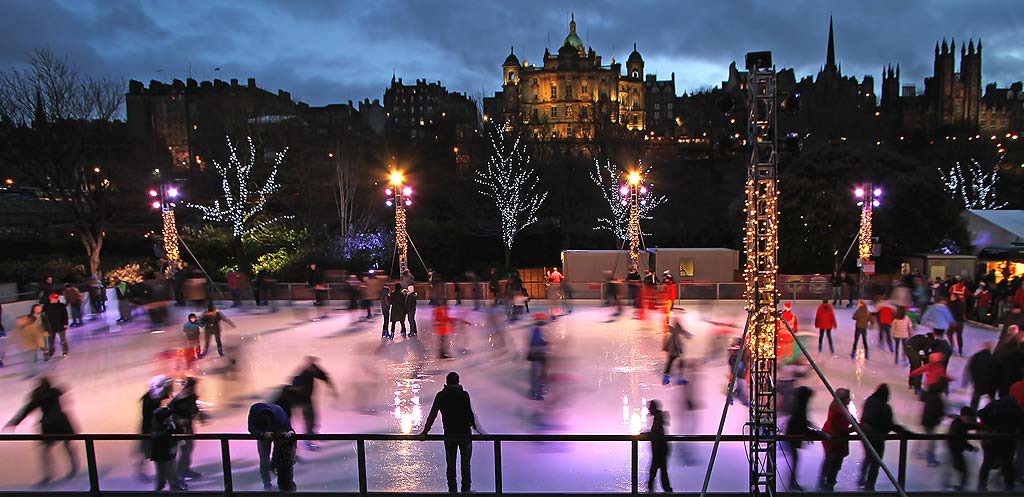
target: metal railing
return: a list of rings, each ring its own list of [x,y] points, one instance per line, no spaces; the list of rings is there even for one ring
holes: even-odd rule
[[[497,495],[508,494],[520,496],[536,494],[549,495],[554,493],[534,492],[505,492],[503,482],[502,446],[506,443],[537,442],[628,442],[630,446],[630,495],[639,495],[639,445],[648,439],[642,436],[632,435],[583,435],[565,434],[549,435],[527,434],[469,435],[474,442],[492,443],[494,491],[479,493]],[[84,443],[89,491],[49,491],[42,489],[0,491],[0,495],[68,495],[98,497],[104,495],[150,495],[158,492],[134,490],[105,490],[101,488],[99,465],[96,454],[96,442],[138,441],[148,439],[148,435],[132,434],[84,434],[68,435],[0,434],[0,446],[7,442],[58,441],[80,441]],[[425,438],[415,435],[383,434],[296,434],[293,438],[298,441],[349,441],[355,444],[357,462],[358,492],[332,491],[298,492],[298,495],[352,495],[387,494],[422,495],[430,492],[406,491],[391,491],[371,492],[368,487],[366,441],[385,441],[402,442],[447,440],[444,435],[430,435]],[[222,491],[189,491],[194,495],[258,495],[253,492],[236,491],[234,487],[230,441],[258,441],[256,436],[240,433],[203,433],[173,436],[179,440],[214,441],[219,442],[223,485]],[[948,434],[891,434],[871,438],[875,440],[895,441],[899,443],[897,478],[900,486],[906,488],[910,441],[947,441]],[[669,443],[706,443],[715,441],[716,435],[676,435],[665,437]],[[1024,443],[1015,436],[984,434],[970,434],[968,440],[997,440],[1018,439],[1018,443]],[[752,438],[748,435],[722,435],[721,442],[749,443]],[[908,491],[908,495],[963,495],[963,492],[923,491]],[[799,436],[778,435],[780,441],[819,441],[822,439]],[[573,492],[573,495],[627,495],[627,492]],[[718,496],[746,495],[741,492],[709,492]],[[1020,495],[1014,492],[991,491],[984,495]],[[844,440],[857,441],[857,437],[832,437],[834,441]],[[698,492],[676,492],[681,495],[696,495]],[[864,492],[855,492],[841,492],[853,496]],[[801,495],[815,495],[815,492],[807,491]]]

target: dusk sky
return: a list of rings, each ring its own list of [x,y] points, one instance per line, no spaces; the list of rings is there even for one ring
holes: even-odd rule
[[[803,1],[630,1],[572,2],[545,0],[505,1],[269,1],[178,0],[174,1],[6,0],[1,20],[0,66],[5,69],[22,63],[29,50],[47,46],[91,75],[128,79],[169,81],[176,78],[223,79],[256,77],[258,85],[271,91],[286,89],[297,99],[316,105],[381,97],[393,73],[409,82],[422,77],[478,98],[500,89],[500,65],[514,44],[518,59],[540,64],[545,45],[555,52],[566,34],[570,13],[574,11],[580,37],[608,62],[626,59],[635,41],[646,62],[646,71],[666,80],[675,71],[678,93],[718,84],[727,77],[727,65],[752,50],[772,50],[778,67],[795,67],[798,78],[813,73],[824,63],[829,14],[835,17],[837,59],[846,75],[874,75],[878,87],[882,67],[889,63],[902,65],[902,83],[923,87],[923,78],[931,73],[935,41],[954,38],[959,42],[983,38],[983,83],[998,82],[1001,87],[1024,78],[1024,4],[1015,0],[929,1],[875,0],[849,2]]]

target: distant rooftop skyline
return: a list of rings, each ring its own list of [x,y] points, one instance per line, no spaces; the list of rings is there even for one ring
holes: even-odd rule
[[[891,2],[874,0],[853,3],[806,0],[775,2],[748,0],[714,3],[646,1],[624,10],[616,1],[578,2],[527,0],[520,2],[391,0],[376,2],[313,0],[298,2],[259,0],[244,3],[215,0],[102,1],[98,0],[16,0],[5,3],[6,14],[0,22],[0,68],[17,66],[33,48],[48,47],[93,75],[142,80],[207,79],[256,78],[259,86],[272,91],[283,89],[311,106],[381,97],[393,74],[410,82],[422,77],[478,99],[501,88],[501,64],[513,45],[520,60],[540,64],[546,46],[554,54],[567,34],[570,15],[574,13],[580,39],[608,61],[625,61],[635,42],[645,61],[646,71],[666,80],[675,71],[678,93],[716,85],[727,78],[728,64],[752,50],[772,50],[777,67],[794,67],[797,77],[815,75],[825,63],[829,15],[834,16],[836,61],[845,76],[873,76],[878,90],[883,66],[901,64],[901,84],[915,84],[921,92],[924,77],[931,75],[934,43],[955,38],[958,44],[982,37],[985,48],[982,69],[983,85],[995,81],[1002,87],[1024,78],[1024,16],[1017,1],[1005,0]]]

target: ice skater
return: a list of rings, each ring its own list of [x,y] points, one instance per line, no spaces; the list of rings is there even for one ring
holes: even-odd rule
[[[865,359],[869,359],[869,349],[867,341],[867,330],[871,324],[872,317],[863,300],[857,300],[857,308],[852,315],[852,319],[855,323],[855,327],[853,340],[853,344],[850,355],[851,359],[855,358],[857,350],[857,345],[858,339],[862,339],[863,343],[864,355]]]
[[[668,413],[662,410],[659,400],[651,399],[648,404],[648,414],[653,418],[650,430],[641,434],[650,441],[652,454],[647,485],[648,493],[654,493],[654,484],[656,477],[660,471],[660,481],[663,492],[669,493],[673,492],[669,481],[667,464],[669,452],[669,445],[666,438],[666,426],[668,422]]]
[[[209,350],[211,337],[214,338],[218,349],[218,353],[220,357],[224,357],[220,325],[221,321],[225,322],[233,328],[237,327],[232,321],[219,311],[213,302],[208,304],[207,309],[199,320],[204,329],[204,346],[200,357],[204,357],[209,354]]]
[[[968,406],[963,406],[960,411],[958,416],[953,417],[948,432],[947,447],[949,452],[951,468],[959,477],[959,481],[951,487],[956,491],[963,491],[966,486],[968,476],[966,460],[964,456],[964,451],[975,452],[979,449],[970,444],[967,439],[969,432],[978,428],[975,410]]]
[[[837,322],[832,305],[829,303],[828,299],[823,299],[821,304],[819,304],[815,314],[815,327],[819,332],[818,351],[820,354],[823,350],[823,340],[827,335],[830,353],[835,354],[835,352],[832,335],[832,331],[837,328]]]
[[[316,379],[324,382],[331,390],[335,399],[339,398],[336,388],[325,371],[319,366],[317,357],[308,355],[306,364],[292,380],[292,385],[295,389],[296,396],[293,406],[301,408],[307,435],[316,434],[316,412],[313,397]],[[305,448],[309,450],[318,450],[319,446],[307,439],[304,443]]]
[[[175,462],[178,443],[173,439],[173,435],[182,432],[175,423],[169,409],[165,407],[159,407],[152,414],[152,423],[149,431],[151,436],[148,440],[150,447],[150,453],[148,457],[155,465],[155,491],[162,491],[165,485],[169,486],[172,491],[184,491],[188,490],[186,483],[178,477]]]
[[[167,407],[174,417],[175,425],[180,429],[182,434],[195,434],[195,421],[205,422],[205,414],[198,408],[197,379],[189,376],[185,381],[183,388],[172,398]],[[177,466],[177,475],[180,480],[199,478],[203,475],[191,469],[194,440],[184,440],[180,445]]]
[[[40,423],[42,435],[74,435],[75,431],[70,422],[60,403],[60,398],[63,393],[61,389],[51,384],[48,378],[43,377],[38,380],[38,386],[30,393],[27,401],[11,420],[6,424],[5,429],[12,429],[22,422],[27,416],[37,409],[41,411]],[[69,463],[69,470],[65,478],[70,481],[77,473],[78,469],[77,458],[69,440],[43,440],[42,445],[42,465],[43,477],[37,485],[42,486],[49,484],[53,477],[50,451],[54,444],[62,444],[67,454]]]
[[[688,383],[683,374],[684,368],[684,347],[683,338],[690,339],[693,335],[684,328],[679,318],[674,317],[668,327],[668,333],[665,338],[662,349],[667,354],[667,360],[663,372],[662,385],[669,385],[671,381],[672,367],[678,361],[679,365],[678,370],[680,374],[676,384],[683,385]]]
[[[885,440],[881,438],[892,432],[906,434],[910,434],[909,430],[894,422],[892,409],[889,403],[890,392],[887,384],[882,383],[875,390],[865,401],[860,423],[864,431],[869,437],[870,444],[880,458],[884,457],[885,449]],[[859,481],[860,487],[868,491],[874,492],[880,466],[873,458],[868,456],[866,447],[865,456],[862,462]]]
[[[534,400],[543,400],[547,389],[547,382],[548,342],[545,340],[543,328],[548,318],[545,314],[538,313],[533,315],[535,322],[531,329],[531,333],[527,358],[530,363],[530,398]]]
[[[813,427],[809,421],[807,411],[809,403],[813,395],[813,391],[805,386],[799,386],[794,393],[794,403],[793,408],[784,430],[785,435],[800,436],[807,438],[820,436],[821,432]],[[784,441],[784,447],[789,457],[790,472],[787,489],[790,492],[803,492],[798,482],[799,450],[806,442],[802,440]]]
[[[834,491],[838,475],[842,467],[843,461],[849,454],[849,441],[844,438],[856,432],[847,414],[846,407],[851,399],[850,391],[845,388],[840,388],[835,391],[837,399],[829,407],[827,418],[821,431],[830,437],[822,441],[825,456],[821,468],[818,484],[818,491],[829,492]],[[834,437],[843,437],[838,440]]]
[[[402,337],[406,337],[407,332],[405,323],[406,317],[406,306],[407,300],[400,283],[396,283],[393,290],[390,294],[389,300],[390,304],[390,326],[389,339],[394,339],[395,333],[395,327],[396,323],[400,324]]]
[[[417,326],[415,318],[416,314],[418,294],[417,294],[413,285],[408,285],[405,292],[406,310],[406,315],[409,326],[409,336],[417,336]]]

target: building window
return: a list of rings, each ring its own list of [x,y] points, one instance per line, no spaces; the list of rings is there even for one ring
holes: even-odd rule
[[[571,85],[567,85],[566,88],[566,99],[571,100],[573,97],[573,88]]]
[[[660,105],[659,103],[655,103],[654,106],[654,110],[656,111],[660,110]]]
[[[634,70],[633,72],[632,70],[632,77],[634,78],[638,78],[639,76],[638,71]]]
[[[659,120],[660,118],[660,112],[655,110],[653,118],[655,120]]]
[[[537,108],[533,109],[533,119],[534,121],[539,123],[540,121],[539,117],[539,113],[537,109],[535,109]]]
[[[550,98],[553,99],[557,99],[557,87],[554,83],[550,87]]]
[[[550,113],[553,118],[557,117],[557,106],[552,106],[550,109]]]
[[[567,105],[566,108],[566,116],[570,118],[574,117],[573,116],[573,109],[571,105]]]
[[[666,106],[667,111],[671,112],[673,108],[673,104],[671,103],[667,103]]]
[[[638,123],[638,119],[636,115],[633,115],[632,118],[632,124],[635,125]]]
[[[515,73],[512,71],[511,70],[508,74],[508,80],[509,82],[513,82],[515,79]]]
[[[582,94],[584,98],[589,98],[589,94],[588,87],[585,83],[582,86]]]
[[[588,107],[584,105],[581,109],[580,117],[583,119],[587,119],[588,117]]]

